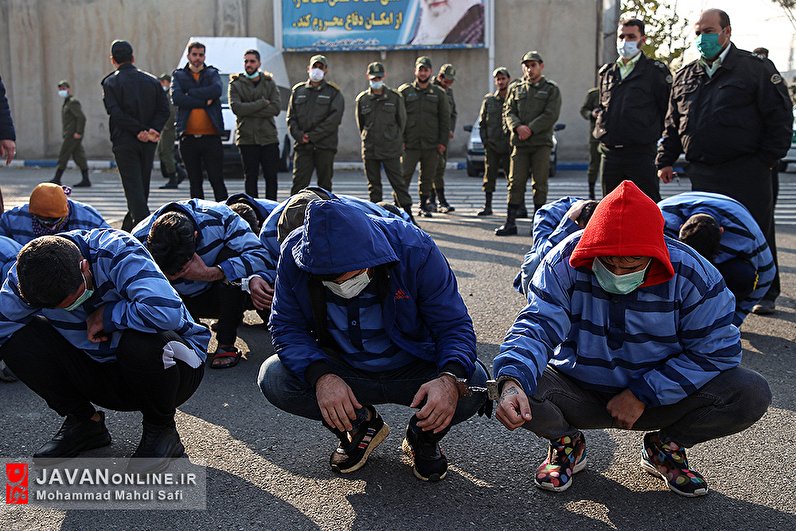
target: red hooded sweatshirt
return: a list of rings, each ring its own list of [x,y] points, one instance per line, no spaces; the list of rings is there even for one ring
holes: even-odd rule
[[[570,257],[570,265],[575,268],[584,267],[591,269],[594,258],[601,256],[643,256],[653,258],[648,270],[642,287],[653,286],[668,281],[674,274],[667,247],[664,240],[664,219],[658,206],[631,181],[625,180],[615,189],[601,200]]]

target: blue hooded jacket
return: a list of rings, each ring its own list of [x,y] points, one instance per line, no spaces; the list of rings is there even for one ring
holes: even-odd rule
[[[438,368],[468,378],[473,374],[476,355],[476,340],[471,319],[460,295],[455,277],[447,261],[429,235],[411,224],[398,219],[372,217],[340,200],[314,201],[307,208],[303,229],[292,232],[283,244],[283,254],[278,267],[270,324],[272,339],[276,353],[288,370],[312,384],[324,371],[323,366],[328,356],[321,347],[315,328],[309,283],[311,276],[337,274],[387,264],[394,264],[389,275],[389,288],[382,304],[383,320],[386,334],[397,347],[420,360],[436,363]]]
[[[735,312],[733,324],[740,326],[751,309],[766,293],[770,287],[776,272],[773,256],[762,232],[753,217],[743,205],[735,200],[722,194],[703,192],[691,192],[676,195],[659,202],[665,223],[664,231],[666,235],[676,239],[683,224],[692,216],[698,214],[709,214],[724,229],[720,241],[719,253],[710,261],[717,266],[734,258],[742,258],[750,262],[757,272],[758,278],[754,289],[744,300],[736,300]]]

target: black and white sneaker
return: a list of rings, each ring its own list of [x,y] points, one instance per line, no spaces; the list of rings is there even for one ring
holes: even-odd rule
[[[446,478],[448,466],[447,459],[439,444],[440,435],[434,436],[416,429],[411,421],[402,444],[402,450],[412,461],[412,471],[419,480],[435,482]]]
[[[371,418],[361,422],[356,432],[347,432],[343,434],[337,432],[340,442],[337,448],[330,457],[330,466],[333,471],[340,473],[351,473],[363,467],[366,463],[370,454],[389,436],[390,428],[372,406],[367,406],[370,412]]]

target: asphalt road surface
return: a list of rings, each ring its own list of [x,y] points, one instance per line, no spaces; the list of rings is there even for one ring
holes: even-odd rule
[[[399,448],[410,410],[399,406],[378,407],[393,432],[362,470],[345,477],[333,474],[327,461],[337,442],[319,423],[283,414],[266,401],[254,383],[260,365],[272,352],[269,334],[253,312],[238,333],[246,357],[234,370],[208,371],[197,393],[178,411],[177,424],[190,457],[208,464],[207,511],[69,511],[0,504],[0,529],[437,529],[521,529],[525,528],[592,529],[796,529],[796,473],[792,470],[796,455],[796,326],[796,226],[796,176],[784,174],[777,220],[783,294],[772,317],[749,316],[742,329],[744,365],[765,375],[775,395],[771,409],[757,424],[740,434],[693,447],[688,454],[691,466],[705,474],[712,492],[699,499],[680,498],[638,467],[642,433],[613,430],[587,430],[589,464],[564,494],[549,493],[533,487],[533,472],[546,454],[546,443],[523,429],[510,433],[495,420],[475,417],[454,428],[442,443],[451,464],[447,479],[434,485],[416,480]],[[420,221],[450,261],[475,324],[479,357],[489,365],[523,301],[510,285],[529,243],[529,220],[520,221],[520,236],[496,238],[492,231],[502,221],[498,215],[484,219],[474,216],[482,199],[479,180],[467,177],[462,170],[449,172],[446,193],[457,212]],[[61,419],[21,383],[0,384],[0,457],[28,457],[60,427]],[[75,189],[74,198],[94,204],[110,220],[119,220],[126,209],[117,174],[94,172],[92,189]],[[108,424],[114,444],[88,454],[95,457],[132,454],[141,435],[139,414],[108,412]],[[0,169],[0,181],[8,207],[24,202],[35,183],[48,179],[52,170]],[[550,198],[586,193],[584,173],[564,172],[551,181]],[[335,176],[335,192],[367,197],[364,177],[355,171]],[[187,198],[187,185],[176,191],[152,190],[152,208],[168,200]],[[663,187],[664,196],[689,189],[687,180]],[[280,173],[280,199],[287,196],[290,176]],[[496,196],[496,212],[505,208],[505,190]],[[79,173],[70,170],[63,179],[67,183],[79,181]],[[230,183],[230,192],[243,190],[240,181]],[[153,176],[153,188],[161,183],[159,176]]]

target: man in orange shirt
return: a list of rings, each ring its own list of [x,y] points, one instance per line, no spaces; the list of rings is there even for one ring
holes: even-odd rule
[[[177,108],[176,130],[180,140],[180,153],[188,175],[191,197],[204,199],[203,182],[203,170],[207,173],[216,201],[224,201],[228,196],[223,177],[223,151],[221,137],[224,127],[220,100],[223,90],[222,82],[217,69],[205,64],[206,46],[199,42],[191,42],[188,47],[187,58],[188,62],[183,68],[175,70],[172,74],[172,101]]]

